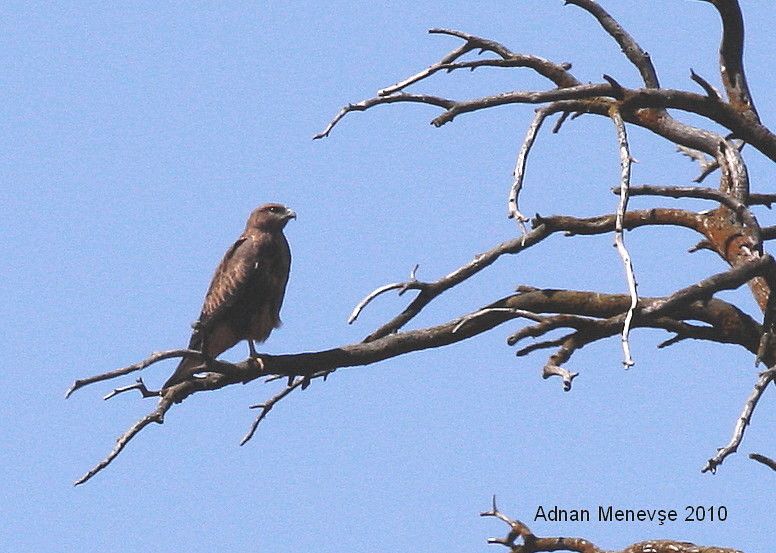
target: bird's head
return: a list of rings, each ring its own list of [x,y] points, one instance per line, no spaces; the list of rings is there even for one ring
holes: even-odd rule
[[[296,218],[296,213],[292,210],[281,204],[275,203],[269,203],[255,209],[251,214],[246,225],[246,230],[252,229],[256,229],[264,231],[279,231],[283,229],[289,220]]]

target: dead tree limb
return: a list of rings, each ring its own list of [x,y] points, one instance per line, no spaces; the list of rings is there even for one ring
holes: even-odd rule
[[[705,79],[691,71],[691,79],[701,86],[705,94],[660,88],[659,78],[650,57],[630,34],[595,0],[569,0],[565,3],[578,6],[592,15],[604,31],[616,41],[625,56],[640,73],[645,88],[626,88],[611,76],[604,75],[604,83],[582,84],[571,72],[571,66],[543,60],[543,65],[521,64],[547,77],[546,68],[552,68],[555,89],[504,92],[466,100],[439,98],[427,101],[417,95],[414,100],[443,108],[443,113],[432,120],[432,125],[441,126],[461,115],[509,104],[542,104],[529,127],[519,152],[508,197],[508,214],[522,225],[527,219],[518,207],[528,156],[544,119],[555,113],[562,114],[555,131],[570,114],[591,114],[613,117],[618,130],[622,167],[622,182],[616,190],[621,196],[621,205],[614,223],[618,249],[626,266],[632,303],[625,313],[622,336],[626,364],[632,363],[627,336],[638,298],[627,251],[621,242],[628,194],[703,198],[717,202],[720,206],[708,212],[693,214],[679,213],[672,223],[691,228],[702,235],[701,247],[714,251],[734,268],[751,267],[767,257],[762,243],[776,235],[772,228],[763,231],[750,206],[762,203],[770,206],[770,200],[750,197],[748,172],[740,150],[747,143],[776,162],[776,135],[761,123],[746,80],[743,63],[744,31],[742,14],[737,0],[708,0],[720,13],[723,29],[720,45],[720,72],[727,100]],[[702,173],[697,183],[720,168],[719,188],[631,186],[628,179],[630,161],[625,134],[625,123],[640,126],[676,144],[680,150],[701,163]],[[482,61],[467,63],[459,59],[477,44],[488,45],[482,49],[496,55],[493,66],[507,67],[505,61],[522,57],[499,43],[458,31],[441,31],[464,40],[465,44],[430,68],[381,91],[367,102],[387,103],[392,94],[420,83],[443,69],[473,68],[488,65]],[[436,296],[458,283],[458,273],[464,281],[480,269],[475,263],[436,282],[417,286],[421,291],[402,313],[372,333],[366,340],[377,339],[402,327]],[[611,329],[604,330],[601,321],[587,321],[571,335],[522,348],[522,354],[547,347],[560,347],[545,367],[551,370],[578,348],[601,335],[611,335]],[[523,236],[502,250],[484,255],[485,263],[490,263],[503,253],[515,253],[545,239],[554,229],[537,214],[532,232],[523,231]],[[772,276],[761,274],[747,281],[755,299],[769,320]],[[712,130],[688,125],[673,118],[666,109],[679,110],[698,115],[727,129],[730,135],[723,136]],[[572,221],[580,227],[578,234],[595,233],[593,222]],[[768,329],[761,340],[756,359],[770,346]],[[696,334],[708,331],[683,323],[682,332]],[[318,137],[327,135],[342,118],[339,114]],[[531,330],[535,333],[553,325],[542,320]],[[683,338],[678,334],[663,345],[674,344]],[[571,228],[565,228],[566,235],[576,234]]]
[[[430,122],[439,128],[461,115],[507,105],[536,105],[537,111],[518,150],[512,182],[506,195],[507,213],[521,225],[521,231],[436,280],[419,281],[414,269],[408,280],[379,286],[354,307],[350,323],[373,301],[389,291],[416,292],[404,310],[371,332],[362,342],[316,352],[261,356],[261,364],[251,359],[238,363],[211,362],[195,368],[187,380],[162,391],[149,390],[142,381],[115,389],[107,397],[136,390],[144,397],[158,397],[158,405],[119,438],[107,457],[76,482],[81,484],[109,465],[132,438],[153,422],[162,424],[166,411],[193,394],[264,378],[270,381],[288,377],[288,385],[258,407],[260,412],[243,441],[247,441],[270,410],[290,394],[343,368],[368,365],[414,351],[440,347],[466,340],[511,321],[526,320],[528,325],[512,332],[507,341],[511,346],[528,339],[541,339],[519,348],[518,356],[541,350],[552,350],[541,372],[545,378],[557,376],[567,391],[578,374],[565,367],[575,352],[591,343],[620,334],[626,363],[633,363],[627,341],[630,330],[641,328],[660,328],[673,334],[660,347],[696,339],[742,346],[770,368],[759,376],[739,418],[731,441],[709,460],[704,470],[712,472],[741,445],[746,428],[765,389],[773,382],[776,362],[776,270],[763,242],[776,238],[776,227],[762,227],[752,207],[776,202],[776,195],[751,193],[748,170],[741,149],[746,144],[776,163],[776,135],[760,121],[745,75],[743,63],[744,29],[740,6],[736,0],[704,0],[714,5],[722,20],[719,69],[726,100],[710,82],[691,71],[690,77],[704,93],[660,87],[659,77],[647,51],[595,0],[566,0],[589,13],[616,43],[640,76],[644,87],[628,88],[611,75],[604,75],[599,83],[583,83],[573,75],[570,64],[554,62],[532,54],[517,53],[498,42],[453,29],[431,29],[432,34],[455,38],[459,45],[430,66],[377,91],[376,96],[343,106],[315,138],[325,138],[349,113],[400,103],[426,104],[442,111]],[[557,113],[560,117],[553,130],[557,132],[565,120],[586,114],[609,117],[615,125],[620,163],[619,206],[616,212],[585,219],[566,214],[528,218],[518,207],[529,155],[545,119]],[[516,255],[530,248],[545,247],[549,238],[575,238],[614,232],[627,275],[627,294],[605,294],[592,291],[538,289],[520,285],[514,294],[494,291],[493,302],[431,327],[405,331],[405,327],[434,299],[477,275],[502,257]],[[697,248],[715,252],[730,267],[661,297],[639,297],[629,255],[623,244],[624,231],[655,226],[678,227],[693,231],[700,240]],[[716,186],[662,186],[631,183],[627,125],[636,125],[671,143],[702,166],[697,184],[713,174],[720,178]],[[436,76],[464,69],[486,68],[527,68],[555,85],[546,89],[498,91],[478,98],[456,99],[409,90]],[[520,552],[560,550],[595,552],[599,550],[587,542],[562,541],[558,538],[537,538],[523,524],[498,514],[494,504],[492,515],[510,524],[510,536],[498,542]],[[702,212],[658,206],[650,209],[627,210],[629,197],[637,195],[664,198],[698,198],[714,202],[712,209]],[[156,353],[138,364],[76,381],[66,395],[85,386],[138,371],[163,359],[195,354],[187,349]],[[756,318],[714,295],[721,291],[738,288],[746,284],[762,312]],[[630,546],[624,552],[703,551],[680,543],[652,542]],[[697,115],[709,125],[691,126],[671,116],[674,111]],[[769,458],[755,453],[756,460],[769,466]],[[546,335],[560,328],[568,333],[559,337]],[[475,51],[485,56],[474,60],[465,58]]]
[[[242,443],[252,436],[256,426],[278,402],[307,382],[326,377],[339,368],[369,365],[414,351],[445,346],[473,337],[511,320],[522,318],[551,321],[544,330],[570,325],[567,313],[576,313],[592,318],[588,327],[576,323],[579,332],[551,356],[543,371],[543,377],[560,376],[565,390],[570,389],[575,374],[561,367],[574,352],[587,344],[616,334],[621,327],[631,299],[630,295],[610,295],[584,291],[564,290],[549,290],[521,287],[518,291],[481,309],[438,326],[389,334],[377,339],[317,352],[282,355],[261,355],[261,364],[251,357],[240,363],[212,361],[197,368],[190,378],[163,391],[143,393],[144,397],[159,397],[158,406],[122,434],[109,455],[75,483],[84,483],[109,465],[132,438],[152,422],[162,424],[167,411],[194,393],[216,390],[232,384],[247,383],[260,378],[282,376],[294,379],[288,387],[262,406],[263,411]],[[684,337],[738,344],[752,351],[757,351],[761,334],[760,325],[733,305],[711,297],[715,291],[726,290],[765,269],[766,262],[746,268],[739,268],[680,291],[675,296],[664,298],[641,298],[638,307],[641,314],[635,321],[635,326],[666,329]],[[83,380],[95,383],[125,375],[119,371],[112,371]],[[683,325],[682,321],[703,321],[713,330],[694,332],[692,325]],[[160,352],[133,366],[149,366],[169,352]],[[670,318],[665,312],[670,307]]]

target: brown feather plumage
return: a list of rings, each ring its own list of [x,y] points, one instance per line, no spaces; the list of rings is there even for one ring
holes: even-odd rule
[[[227,251],[216,270],[205,298],[202,309],[189,343],[189,349],[201,351],[210,359],[216,357],[242,340],[265,341],[273,330],[281,325],[280,313],[290,270],[291,254],[283,229],[289,220],[296,217],[295,213],[281,204],[266,204],[253,211],[248,219],[245,230],[237,240]],[[184,357],[173,374],[162,388],[167,388],[191,376],[192,369],[202,364],[202,359],[195,357]]]

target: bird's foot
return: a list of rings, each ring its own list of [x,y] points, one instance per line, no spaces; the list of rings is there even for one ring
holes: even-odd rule
[[[256,350],[253,340],[248,339],[249,353],[249,358],[255,363],[257,370],[264,371],[264,363],[262,359]]]
[[[255,365],[256,370],[260,371],[264,371],[264,363],[262,358],[255,352],[249,356],[249,360]]]
[[[248,339],[249,355],[250,357],[254,358],[258,357],[257,351],[256,351],[254,342],[252,339]]]

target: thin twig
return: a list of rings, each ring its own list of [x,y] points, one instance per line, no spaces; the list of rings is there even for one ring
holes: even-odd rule
[[[481,316],[491,313],[497,312],[511,314],[516,318],[521,317],[537,321],[542,320],[543,318],[534,313],[525,310],[506,308],[485,308],[466,315],[460,318],[460,320],[456,326],[452,328],[452,333],[456,333],[465,325],[471,321]]]
[[[707,472],[716,473],[717,467],[722,464],[727,457],[736,452],[743,439],[746,427],[750,424],[752,416],[757,404],[768,385],[776,379],[776,370],[770,369],[761,373],[744,405],[743,410],[739,417],[735,426],[731,440],[726,445],[719,449],[715,456],[709,459],[702,472]]]
[[[242,446],[252,439],[259,425],[262,421],[269,413],[275,405],[286,397],[305,382],[305,378],[293,379],[293,381],[280,392],[262,404],[254,405],[250,406],[251,409],[261,409],[260,413],[255,419],[245,436],[241,440],[239,445]]]
[[[708,176],[716,171],[720,167],[719,163],[715,158],[706,156],[704,152],[682,145],[676,145],[677,151],[698,163],[701,170],[700,174],[692,180],[693,182],[700,183],[704,181]],[[746,144],[743,140],[734,140],[732,141],[740,152]],[[750,201],[750,206],[754,203]]]
[[[73,384],[66,392],[65,397],[68,398],[77,390],[81,388],[94,383],[119,377],[137,371],[144,369],[153,364],[166,359],[181,357],[189,355],[201,355],[200,351],[185,349],[177,349],[152,353],[149,357],[137,363],[118,369],[86,378],[82,379],[77,379]]]
[[[313,136],[313,140],[328,137],[333,129],[348,113],[356,111],[365,111],[375,106],[380,105],[396,103],[418,103],[432,105],[449,110],[457,104],[454,101],[436,96],[428,95],[422,95],[402,93],[389,96],[380,96],[361,101],[353,104],[349,104],[341,109],[330,122],[323,131]]]
[[[691,68],[690,73],[691,79],[701,86],[706,93],[710,100],[721,102],[722,98],[718,90],[705,79],[696,73]]]
[[[159,397],[161,392],[158,390],[149,390],[146,386],[142,378],[138,378],[134,384],[116,388],[112,391],[103,397],[104,400],[108,400],[117,395],[133,390],[138,390],[143,398],[154,397]]]
[[[452,51],[438,62],[427,68],[393,85],[378,90],[378,96],[387,96],[401,91],[407,87],[422,80],[427,78],[467,53],[478,47],[470,40],[466,40],[466,42]]]
[[[749,458],[763,464],[768,467],[775,471],[776,471],[776,460],[773,459],[764,455],[759,454],[755,453],[750,453]]]
[[[162,397],[155,409],[132,425],[129,429],[118,438],[114,447],[108,455],[101,461],[80,478],[73,483],[77,486],[84,483],[111,464],[112,462],[132,439],[147,426],[152,423],[162,424],[164,420],[164,416],[173,404],[172,400],[166,397]]]
[[[709,175],[718,169],[719,165],[715,159],[707,156],[704,152],[682,145],[677,145],[676,150],[683,155],[697,162],[700,166],[701,172],[697,177],[693,179],[693,182],[700,183]]]
[[[536,111],[533,121],[529,126],[518,155],[513,175],[513,181],[510,190],[508,202],[508,217],[516,220],[521,225],[524,237],[527,233],[524,222],[530,220],[520,212],[518,205],[519,194],[522,188],[524,177],[527,159],[541,125],[549,114],[547,110],[543,108]]]
[[[408,290],[414,289],[421,290],[428,284],[415,280],[392,283],[379,287],[371,292],[366,296],[355,306],[348,319],[348,324],[355,322],[360,314],[367,305],[376,298],[381,295],[392,290],[399,290],[399,296]]]
[[[502,61],[508,64],[513,64],[517,66],[530,68],[543,77],[551,81],[559,88],[574,86],[581,84],[570,72],[571,65],[567,63],[555,63],[538,56],[515,53],[499,42],[456,30],[436,28],[429,30],[429,34],[440,34],[457,37],[474,45],[482,52],[489,51],[499,56],[502,60],[492,60],[496,62]]]

